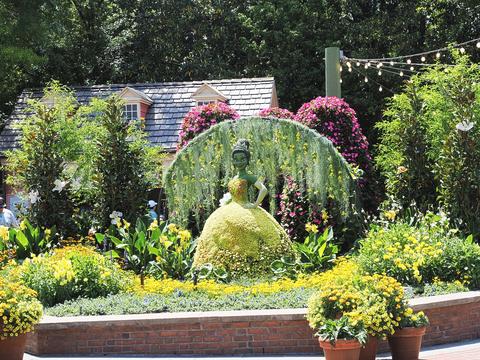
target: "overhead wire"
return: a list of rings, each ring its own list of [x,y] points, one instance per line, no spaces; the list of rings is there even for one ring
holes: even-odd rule
[[[461,46],[469,44],[475,42],[480,42],[480,38],[476,38],[471,40],[456,44],[452,44],[449,46],[433,50],[417,53],[406,55],[392,57],[374,58],[365,59],[349,58],[352,60],[358,61],[362,60],[371,61],[385,61],[398,59],[402,59],[416,57],[430,54],[449,50],[450,47],[457,48]],[[477,48],[479,47],[477,43]]]
[[[383,85],[375,80],[370,78],[364,73],[358,69],[352,67],[354,72],[355,71],[359,73],[359,74],[363,76],[367,79],[370,80],[378,85],[379,85],[382,90],[379,91],[382,91],[384,89],[388,91],[393,94],[395,94],[395,92],[389,88]]]

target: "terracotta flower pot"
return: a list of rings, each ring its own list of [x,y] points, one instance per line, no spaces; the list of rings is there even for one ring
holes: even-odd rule
[[[0,340],[0,359],[11,360],[21,360],[23,359],[26,343],[27,338],[27,334],[23,334],[13,337],[8,337],[4,340]]]
[[[393,335],[388,336],[388,340],[391,351],[392,356],[392,360],[418,360],[421,346],[422,338],[426,331],[426,327],[414,328],[416,327],[408,327],[410,328],[397,329]]]
[[[361,348],[359,360],[375,360],[378,346],[378,338],[373,336],[369,336],[367,342],[364,347]]]
[[[333,346],[329,341],[323,341],[319,339],[320,346],[321,346],[324,352],[326,360],[359,360],[361,345],[357,340],[337,340]]]

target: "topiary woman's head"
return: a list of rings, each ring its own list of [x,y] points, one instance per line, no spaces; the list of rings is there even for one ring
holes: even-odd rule
[[[234,146],[232,152],[232,160],[234,167],[240,170],[242,170],[246,168],[250,161],[249,143],[248,140],[244,139],[239,139],[235,145]]]

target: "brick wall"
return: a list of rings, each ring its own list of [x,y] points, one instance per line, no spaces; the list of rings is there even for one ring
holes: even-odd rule
[[[74,354],[157,354],[168,355],[179,354],[186,355],[271,354],[275,353],[288,354],[320,354],[318,343],[305,319],[305,309],[287,309],[283,310],[238,311],[194,313],[154,314],[138,315],[82,317],[61,318],[45,317],[28,339],[27,352],[37,355]],[[480,291],[460,294],[414,299],[411,303],[415,310],[424,310],[430,318],[431,324],[424,339],[424,345],[439,344],[480,337]],[[386,343],[381,343],[381,349],[386,350]]]

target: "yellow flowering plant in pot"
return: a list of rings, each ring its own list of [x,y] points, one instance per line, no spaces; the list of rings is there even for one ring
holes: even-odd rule
[[[427,316],[421,311],[416,313],[409,307],[404,306],[403,311],[397,328],[394,333],[388,336],[388,340],[392,355],[392,360],[399,360],[418,359],[423,336],[429,323]]]
[[[367,332],[361,323],[353,324],[348,317],[343,316],[339,319],[331,320],[326,320],[324,324],[320,327],[316,335],[319,339],[319,343],[323,350],[326,358],[326,360],[358,360],[362,345],[364,345],[367,339]]]
[[[36,292],[18,282],[9,281],[4,278],[0,278],[0,359],[17,360],[21,360],[23,357],[27,333],[33,330],[34,325],[40,321],[42,314],[42,306],[36,297]]]
[[[320,292],[313,295],[309,302],[307,318],[312,328],[318,329],[327,321],[345,316],[349,318],[352,325],[361,324],[369,334],[369,339],[360,359],[366,360],[375,359],[377,338],[384,338],[388,335],[393,333],[398,326],[401,319],[400,313],[404,307],[404,295],[402,285],[392,278],[382,275],[363,275],[359,270],[357,265],[351,261],[340,261],[333,269],[323,274],[323,281],[320,287]]]

